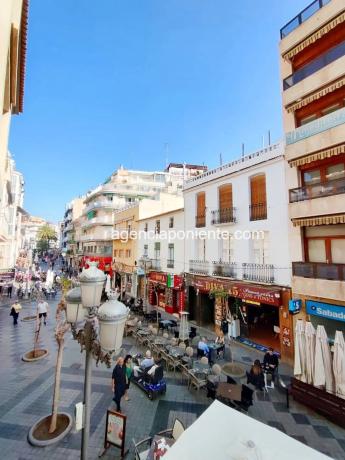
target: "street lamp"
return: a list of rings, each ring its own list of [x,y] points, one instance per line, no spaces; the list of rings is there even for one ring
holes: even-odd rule
[[[84,421],[82,435],[81,460],[87,460],[87,453],[89,441],[91,406],[91,388],[92,358],[95,358],[97,364],[104,361],[108,368],[111,367],[111,357],[112,353],[117,352],[121,348],[125,322],[130,310],[115,298],[112,298],[100,307],[102,292],[105,282],[106,276],[102,271],[97,268],[98,262],[89,262],[89,268],[83,270],[79,278],[80,284],[80,288],[75,288],[69,291],[66,296],[66,314],[67,320],[72,323],[71,328],[73,334],[73,338],[81,345],[81,351],[85,350],[85,370],[84,393]],[[82,329],[77,330],[76,323],[85,316],[85,323]]]

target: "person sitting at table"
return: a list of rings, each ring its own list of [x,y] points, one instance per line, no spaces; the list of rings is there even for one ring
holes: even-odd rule
[[[154,364],[158,366],[162,365],[163,361],[162,358],[162,354],[159,352],[154,360]]]
[[[277,355],[273,353],[273,348],[269,348],[269,349],[266,354],[265,354],[263,363],[264,365],[264,369],[271,374],[272,374],[273,378],[275,377],[279,364],[279,360]]]
[[[152,357],[151,352],[150,350],[147,350],[145,356],[145,358],[141,361],[139,366],[134,366],[133,370],[135,378],[136,377],[138,377],[144,372],[154,365],[154,361]]]
[[[219,345],[220,345],[217,349],[217,358],[219,358],[219,356],[220,352],[224,353],[225,346],[225,342],[224,335],[218,335],[215,340],[215,343]]]
[[[198,344],[198,356],[208,356],[210,351],[208,345],[207,346],[207,341],[205,337],[202,337]]]
[[[253,385],[258,389],[262,391],[265,385],[264,380],[264,376],[260,361],[258,360],[259,359],[255,360],[251,368],[249,374],[247,371],[247,383],[251,383]]]

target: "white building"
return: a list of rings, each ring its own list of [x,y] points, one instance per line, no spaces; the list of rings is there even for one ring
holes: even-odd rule
[[[214,324],[219,325],[228,308],[241,319],[243,335],[264,344],[272,345],[280,351],[279,333],[282,322],[282,313],[287,311],[287,301],[284,293],[286,287],[290,286],[291,274],[291,266],[288,244],[288,235],[291,224],[288,218],[288,200],[285,179],[286,168],[283,143],[278,143],[207,172],[186,182],[184,190],[185,208],[185,229],[194,232],[196,237],[185,241],[185,253],[188,264],[186,269],[189,288],[189,308],[190,318],[201,324]],[[222,303],[222,309],[212,298],[220,291],[227,297],[227,301]],[[227,234],[221,238],[219,232]]]

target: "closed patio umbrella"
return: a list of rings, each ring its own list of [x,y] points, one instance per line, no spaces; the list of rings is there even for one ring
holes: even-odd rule
[[[294,373],[295,377],[304,382],[306,382],[306,364],[305,341],[305,324],[302,320],[298,320],[296,324],[295,331],[295,350],[294,369]]]
[[[316,332],[311,322],[306,322],[305,329],[305,338],[306,360],[306,382],[309,384],[313,384],[314,380],[315,345],[315,340]]]
[[[111,291],[111,278],[109,274],[107,274],[105,287],[105,291],[108,295]]]
[[[331,353],[326,332],[324,326],[318,325],[316,333],[315,359],[314,376],[314,385],[317,386],[325,387],[326,391],[330,392],[334,392],[334,379],[333,374]]]
[[[333,369],[335,380],[335,389],[337,396],[345,399],[345,343],[342,331],[336,331],[335,335],[334,348],[333,365]]]

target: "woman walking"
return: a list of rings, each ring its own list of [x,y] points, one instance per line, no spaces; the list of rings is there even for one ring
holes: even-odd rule
[[[19,313],[22,308],[18,301],[12,305],[10,315],[11,316],[13,317],[13,325],[17,325],[18,323],[18,321]]]
[[[126,388],[126,376],[123,357],[119,357],[117,361],[116,365],[113,370],[112,377],[112,388],[114,395],[113,401],[115,402],[117,411],[121,413],[121,404],[120,406],[122,396],[125,394]]]
[[[125,373],[126,377],[126,388],[125,395],[124,397],[126,401],[129,401],[130,399],[128,395],[128,392],[130,384],[130,380],[133,372],[132,363],[132,356],[127,354],[124,360]]]

